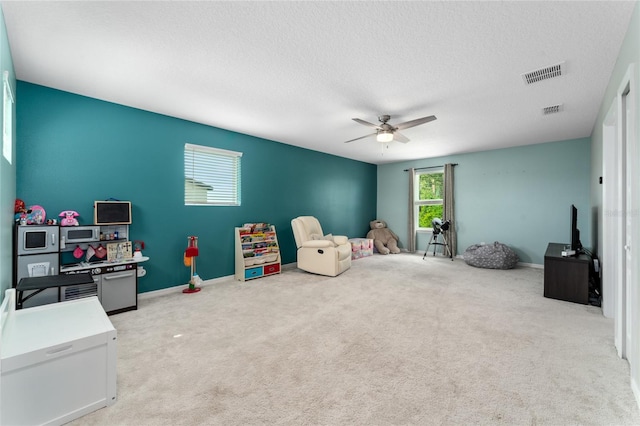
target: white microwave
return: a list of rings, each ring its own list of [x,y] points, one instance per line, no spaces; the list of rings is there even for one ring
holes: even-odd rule
[[[66,244],[74,244],[100,241],[100,226],[72,226],[70,227],[60,227],[60,248],[62,249],[66,248]]]

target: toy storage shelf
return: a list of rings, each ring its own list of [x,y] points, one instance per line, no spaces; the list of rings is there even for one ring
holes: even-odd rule
[[[281,273],[281,259],[275,226],[262,223],[256,224],[245,224],[245,226],[235,228],[235,278],[239,281],[245,281],[270,275]]]

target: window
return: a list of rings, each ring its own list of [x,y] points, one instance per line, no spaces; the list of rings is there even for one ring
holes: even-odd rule
[[[442,219],[443,211],[443,170],[438,171],[422,172],[417,172],[415,185],[414,204],[416,210],[415,217],[417,222],[416,227],[417,230],[432,230],[432,221],[435,217]]]
[[[11,164],[12,162],[13,128],[13,109],[14,99],[9,80],[9,75],[8,71],[4,71],[3,76],[3,124],[2,147],[3,155],[7,161]]]
[[[184,152],[185,180],[185,205],[216,205],[239,206],[241,199],[241,160],[242,153],[203,146],[189,144],[185,144]]]

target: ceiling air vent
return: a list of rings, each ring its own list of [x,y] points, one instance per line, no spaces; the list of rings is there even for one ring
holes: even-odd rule
[[[542,111],[543,115],[548,115],[558,113],[562,111],[563,109],[563,104],[559,104],[555,105],[549,106],[543,108]]]
[[[522,78],[526,84],[530,84],[538,82],[544,80],[557,77],[561,77],[565,73],[565,69],[564,62],[558,64],[550,66],[540,69],[532,71],[522,74]]]

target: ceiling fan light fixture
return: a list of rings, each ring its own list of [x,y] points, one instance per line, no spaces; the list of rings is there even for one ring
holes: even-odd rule
[[[389,131],[379,131],[376,137],[376,140],[381,143],[387,143],[393,141],[393,133]]]
[[[378,117],[381,124],[377,125],[358,118],[351,119],[358,123],[375,129],[375,132],[367,135],[346,141],[345,144],[359,140],[376,136],[376,141],[383,144],[385,143],[389,143],[393,141],[402,143],[406,143],[411,140],[398,131],[410,128],[436,120],[436,117],[433,115],[412,120],[401,123],[394,126],[388,123],[388,119],[392,118],[388,115],[382,115]]]

